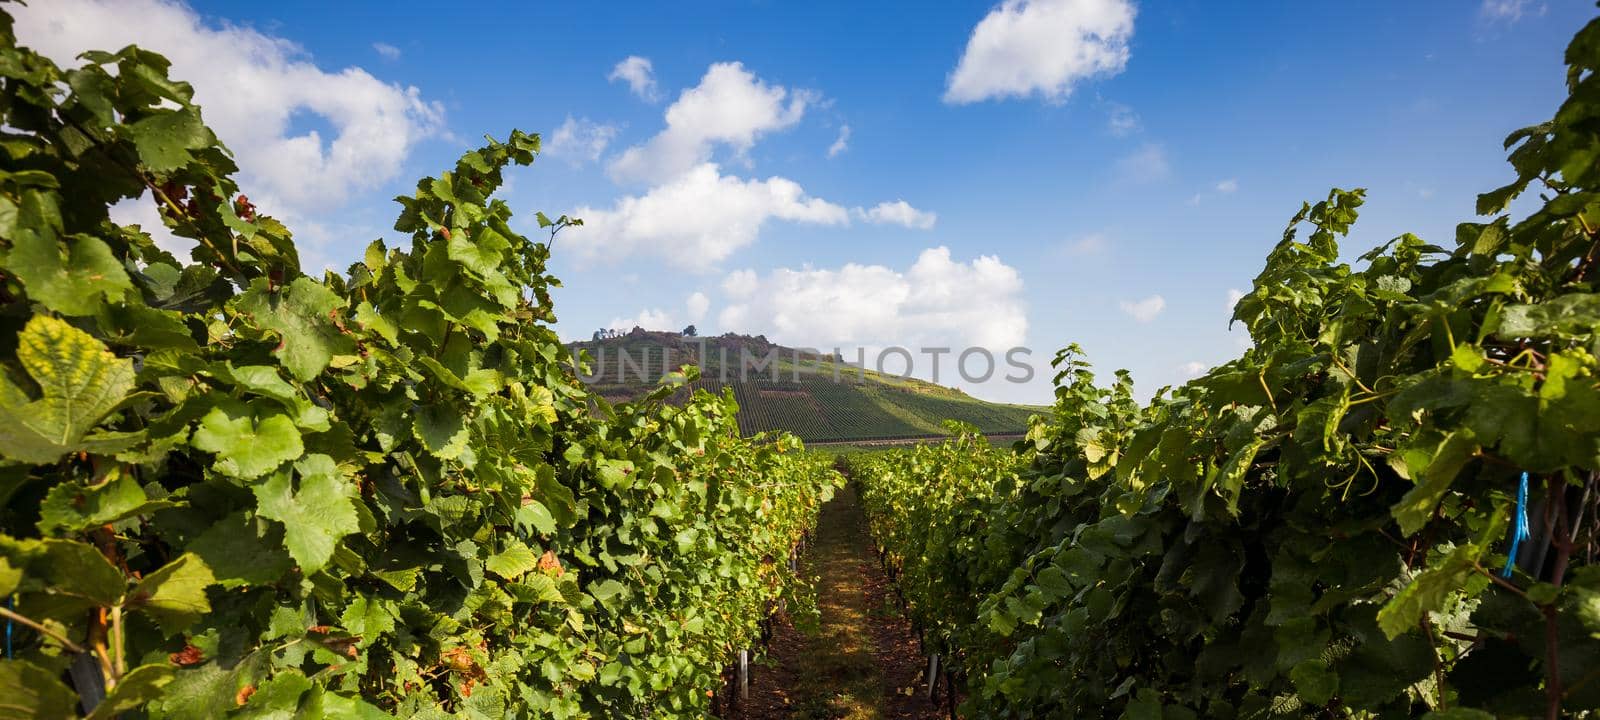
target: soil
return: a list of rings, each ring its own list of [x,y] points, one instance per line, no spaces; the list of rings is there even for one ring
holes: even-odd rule
[[[808,623],[804,613],[781,613],[775,618],[772,636],[762,656],[752,662],[749,699],[738,704],[727,717],[754,720],[929,720],[948,717],[946,689],[942,684],[936,701],[928,700],[925,676],[927,663],[911,626],[899,610],[890,582],[875,556],[854,491],[847,487],[823,508],[816,537],[803,556],[801,571],[815,581],[819,614]]]

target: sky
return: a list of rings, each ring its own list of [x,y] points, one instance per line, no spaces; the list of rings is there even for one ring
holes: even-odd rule
[[[1349,258],[1407,231],[1450,247],[1456,223],[1473,220],[1474,196],[1511,180],[1501,143],[1509,131],[1549,119],[1565,94],[1562,55],[1568,40],[1597,10],[1582,0],[1295,3],[1097,0],[911,3],[716,1],[693,3],[244,3],[196,0],[52,0],[6,8],[17,17],[18,41],[68,65],[80,51],[139,44],[170,56],[175,76],[192,82],[206,119],[239,160],[242,186],[260,209],[289,223],[309,268],[348,266],[375,237],[398,243],[393,200],[491,134],[502,139],[514,128],[543,134],[544,152],[533,166],[512,171],[501,193],[531,236],[535,211],[580,216],[586,225],[563,232],[553,246],[558,332],[576,340],[604,327],[764,334],[776,343],[874,356],[890,345],[913,349],[915,374],[930,378],[934,356],[919,349],[941,347],[939,379],[990,400],[1049,403],[1049,359],[1068,342],[1080,343],[1103,376],[1126,367],[1144,395],[1239,355],[1249,336],[1227,321],[1292,214],[1337,186],[1369,189],[1361,219],[1344,247]],[[987,348],[999,367],[987,383],[961,380],[951,362],[965,348]],[[1021,346],[1037,369],[1029,383],[1005,382],[1004,353]],[[118,221],[159,224],[147,197],[114,208]],[[971,356],[968,375],[983,375],[982,355]],[[901,371],[904,357],[889,354],[885,370]]]

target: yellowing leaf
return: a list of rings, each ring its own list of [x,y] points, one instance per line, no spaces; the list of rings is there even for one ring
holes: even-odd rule
[[[38,464],[53,462],[65,454],[84,448],[84,436],[120,402],[134,386],[132,362],[115,356],[93,337],[59,319],[40,315],[31,319],[18,337],[17,360],[41,390],[41,397],[31,401],[24,389],[0,375],[0,456]]]

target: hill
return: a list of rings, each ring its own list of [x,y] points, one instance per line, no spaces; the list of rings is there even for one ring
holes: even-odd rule
[[[942,424],[947,419],[971,424],[990,436],[1025,432],[1029,417],[1045,408],[985,402],[954,388],[865,369],[832,356],[776,345],[762,336],[727,334],[710,338],[636,329],[624,335],[568,344],[574,352],[587,351],[591,365],[585,384],[611,402],[633,400],[654,387],[662,375],[688,363],[701,367],[702,377],[692,387],[717,392],[730,388],[740,406],[738,425],[745,436],[768,430],[786,430],[811,443],[927,438],[944,435]]]

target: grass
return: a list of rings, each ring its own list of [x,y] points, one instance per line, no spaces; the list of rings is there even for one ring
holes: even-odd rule
[[[820,628],[789,661],[795,664],[798,680],[794,689],[797,701],[791,709],[791,720],[875,720],[883,717],[884,681],[880,674],[871,627],[881,620],[882,608],[874,606],[861,586],[862,565],[872,562],[859,536],[863,516],[849,487],[826,509],[806,561],[807,572],[818,578],[817,590],[820,615]]]

